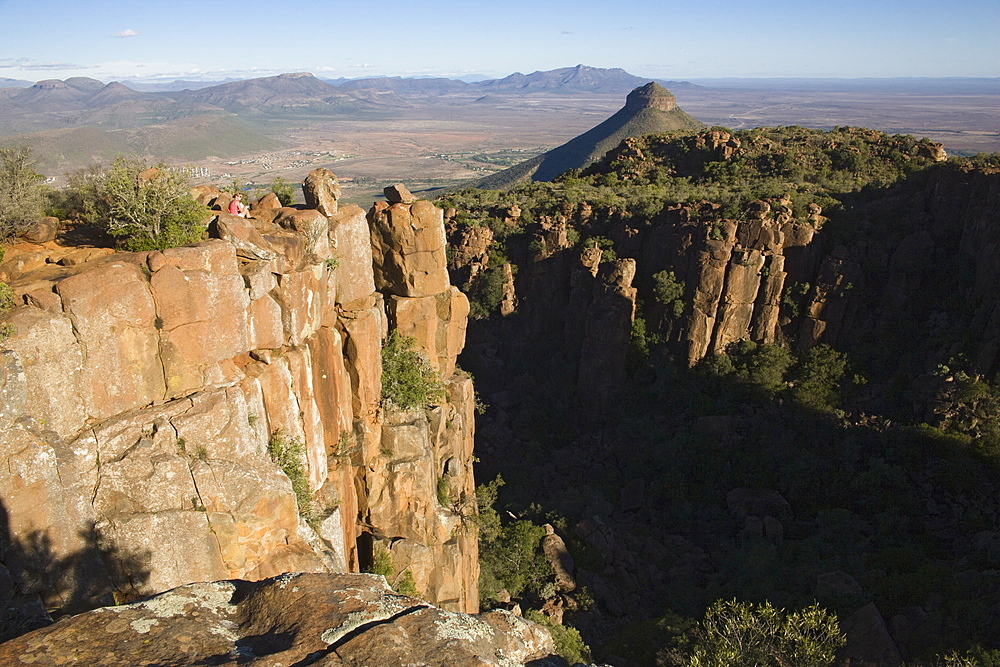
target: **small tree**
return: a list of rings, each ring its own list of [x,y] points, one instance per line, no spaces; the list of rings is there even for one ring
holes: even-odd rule
[[[672,271],[660,271],[652,276],[653,282],[653,298],[675,317],[679,317],[683,313],[684,303],[684,285]]]
[[[141,159],[120,157],[96,179],[97,203],[109,233],[121,239],[121,245],[130,250],[155,250],[189,244],[199,240],[205,228],[207,211],[193,200],[189,193],[188,176],[160,164],[150,167]]]
[[[805,407],[828,412],[836,406],[840,393],[840,384],[847,371],[847,357],[826,344],[820,344],[810,349],[799,362],[794,370],[794,379],[791,395],[794,400]]]
[[[104,171],[101,165],[95,163],[66,174],[67,186],[64,190],[53,191],[50,195],[50,205],[59,211],[59,215],[65,219],[84,224],[97,224],[105,217],[107,209],[106,203],[102,201],[97,189],[102,178]]]
[[[44,191],[44,177],[35,171],[35,160],[30,147],[0,148],[0,241],[9,238],[17,234],[41,216],[45,202]]]

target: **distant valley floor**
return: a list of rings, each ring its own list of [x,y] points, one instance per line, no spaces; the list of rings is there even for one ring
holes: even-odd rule
[[[312,168],[322,165],[351,180],[344,182],[345,196],[365,205],[387,182],[404,181],[416,190],[452,186],[466,180],[470,182],[510,164],[480,160],[495,159],[498,152],[507,151],[510,159],[527,158],[571,139],[604,120],[622,106],[618,96],[538,96],[522,99],[498,99],[491,103],[472,104],[446,99],[436,104],[398,111],[392,119],[356,121],[317,118],[289,131],[282,139],[304,150],[323,149],[351,156],[332,162],[311,164],[285,170],[285,180],[299,180]],[[704,123],[737,129],[760,126],[793,125],[822,128],[844,125],[869,127],[892,133],[911,134],[942,142],[950,153],[1000,152],[1000,93],[959,94],[926,92],[904,92],[697,88],[676,91],[679,106]],[[262,170],[227,168],[235,174],[267,183],[268,174]],[[211,165],[214,174],[222,165]]]
[[[474,181],[559,145],[604,121],[623,106],[623,95],[566,94],[549,92],[520,95],[507,93],[476,98],[453,94],[407,100],[405,105],[360,115],[294,115],[244,119],[254,133],[234,131],[235,138],[268,137],[277,145],[266,150],[238,149],[238,142],[226,142],[235,149],[225,156],[189,159],[157,154],[156,144],[147,143],[156,157],[197,167],[195,181],[228,184],[235,180],[267,186],[277,175],[290,182],[300,181],[312,168],[327,167],[341,177],[346,200],[368,206],[385,184],[402,181],[418,192]],[[709,82],[701,86],[680,86],[673,90],[680,108],[707,124],[738,129],[759,126],[794,125],[826,129],[844,125],[868,127],[892,133],[911,134],[942,142],[951,155],[1000,151],[1000,82],[986,79],[965,87],[927,80],[923,84],[891,79],[889,84],[825,81],[804,82],[774,80]],[[96,151],[83,150],[69,158],[70,146],[65,147],[56,167],[42,163],[44,173],[58,179]],[[21,139],[0,137],[0,144]]]

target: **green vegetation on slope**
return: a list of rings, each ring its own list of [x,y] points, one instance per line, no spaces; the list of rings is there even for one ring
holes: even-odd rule
[[[595,612],[566,614],[600,657],[617,654],[643,664],[688,665],[695,654],[698,621],[721,600],[802,611],[818,602],[845,626],[856,611],[874,603],[913,664],[1000,664],[995,526],[1000,513],[1000,379],[975,364],[975,345],[990,311],[975,288],[974,264],[958,245],[959,226],[932,205],[928,193],[951,182],[967,189],[968,164],[939,162],[935,144],[851,127],[822,132],[793,127],[650,136],[626,141],[598,164],[547,183],[527,183],[506,192],[468,189],[440,202],[459,211],[451,224],[489,226],[495,235],[490,254],[518,264],[519,312],[500,319],[488,284],[470,283],[469,294],[488,315],[470,324],[470,345],[460,362],[476,374],[479,392],[503,395],[504,413],[486,410],[479,471],[508,480],[498,505],[524,521],[556,525],[577,561],[578,580],[602,582]],[[689,368],[677,344],[691,308],[691,287],[666,258],[673,248],[635,244],[644,232],[700,224],[714,241],[726,220],[751,220],[763,201],[787,213],[790,227],[822,228],[822,247],[855,264],[856,282],[840,286],[855,304],[853,326],[840,332],[838,344],[799,349],[797,336],[816,287],[805,282],[786,285],[782,300],[782,346],[741,341]],[[564,224],[569,248],[591,244],[637,261],[638,302],[626,394],[602,411],[581,412],[573,359],[562,350],[569,313],[550,292],[568,248],[550,245],[554,226]],[[776,490],[789,506],[772,512],[771,530],[735,518],[726,497],[736,489]],[[905,299],[885,299],[891,259],[915,239],[921,242]],[[615,594],[631,575],[641,584],[624,617]],[[597,515],[618,546],[594,538]],[[975,162],[991,168],[998,157],[980,156]],[[944,196],[957,215],[962,199]],[[521,604],[535,604],[529,591]]]

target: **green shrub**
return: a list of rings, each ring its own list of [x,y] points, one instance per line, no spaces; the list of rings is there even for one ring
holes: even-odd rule
[[[474,319],[486,319],[498,310],[503,297],[504,274],[501,265],[485,269],[476,279],[468,293],[470,304],[470,316]]]
[[[804,313],[808,303],[808,296],[812,286],[807,282],[801,283],[793,283],[784,290],[782,300],[782,305],[786,310],[789,316],[793,319]]]
[[[4,312],[13,308],[16,304],[13,292],[10,286],[6,283],[0,282],[0,313]]]
[[[585,644],[578,630],[575,628],[556,623],[540,611],[531,609],[525,614],[526,618],[548,629],[555,645],[555,651],[571,665],[580,663],[585,664],[591,663],[593,659],[590,648]]]
[[[392,578],[394,571],[392,565],[390,553],[385,549],[377,547],[374,551],[371,564],[364,570],[371,574],[381,575],[388,580]]]
[[[548,563],[539,549],[540,542],[545,534],[545,529],[526,520],[516,520],[500,529],[493,539],[482,538],[480,544],[480,598],[487,606],[493,602],[501,589],[505,589],[513,597],[519,597],[526,593],[538,593],[552,573]]]
[[[295,186],[287,182],[280,176],[273,180],[269,188],[277,197],[282,206],[291,206],[294,201],[295,191]]]
[[[793,400],[805,407],[822,411],[829,411],[838,403],[840,384],[847,370],[847,357],[826,344],[820,344],[810,349],[799,362],[794,370],[794,378],[791,393]]]
[[[279,430],[273,434],[268,444],[268,453],[271,459],[290,480],[300,515],[308,520],[312,518],[314,514],[312,495],[310,491],[304,462],[305,450],[305,445],[300,439],[291,437]]]
[[[0,241],[12,237],[34,222],[42,215],[45,204],[44,185],[44,177],[35,171],[35,161],[30,148],[26,147],[0,149]]]
[[[502,477],[499,473],[492,481],[476,486],[476,493],[477,513],[475,518],[481,540],[490,541],[497,538],[501,530],[501,523],[499,515],[494,506],[498,497],[499,488],[506,484]]]
[[[437,485],[437,500],[439,505],[443,507],[449,506],[451,501],[450,494],[450,484],[448,476],[443,476],[438,478]]]
[[[105,171],[96,177],[94,191],[97,199],[94,205],[109,234],[117,238],[124,248],[135,251],[156,250],[194,243],[201,239],[208,216],[206,209],[195,202],[190,195],[187,175],[161,164],[150,167],[142,159],[120,157]]]
[[[987,649],[975,644],[975,647],[961,653],[954,651],[942,656],[938,656],[934,663],[934,667],[1000,667],[1000,649]]]
[[[649,346],[651,342],[656,342],[656,337],[648,332],[646,320],[640,317],[634,317],[632,324],[628,350],[627,351],[626,364],[628,368],[633,370],[642,366],[649,359],[650,351]]]
[[[372,561],[365,571],[369,573],[383,576],[392,589],[399,594],[414,597],[421,597],[415,583],[414,577],[411,570],[407,568],[397,576],[394,569],[389,551],[383,548],[378,547],[374,550]]]
[[[798,667],[827,667],[833,664],[836,652],[846,641],[835,617],[816,605],[797,612],[787,612],[777,609],[767,602],[759,604],[719,600],[708,609],[702,622],[689,664],[693,667],[753,667],[759,665],[794,665]]]
[[[401,574],[393,588],[397,593],[411,597],[422,597],[416,586],[414,576],[410,568],[406,568]]]
[[[415,349],[413,338],[400,335],[397,330],[392,330],[381,351],[382,369],[382,402],[384,406],[405,409],[421,408],[446,399],[445,385],[438,377],[436,372],[423,354]]]
[[[0,314],[11,309],[17,304],[12,290],[8,284],[0,281]],[[0,344],[15,332],[12,324],[8,323],[0,323]],[[0,255],[1,260],[3,255]]]
[[[736,378],[744,384],[760,389],[769,394],[775,393],[785,388],[785,375],[794,360],[792,354],[785,348],[778,345],[766,344],[758,344],[751,341],[739,341],[732,346],[729,352],[734,364]]]
[[[605,262],[616,261],[617,255],[614,246],[614,242],[609,238],[601,236],[594,236],[587,239],[584,244],[584,247],[591,248],[600,248],[603,252],[601,260]]]
[[[794,361],[792,353],[779,345],[761,344],[746,340],[735,342],[728,346],[725,352],[704,358],[698,365],[699,372],[717,386],[717,391],[725,390],[740,397],[753,396],[760,398],[771,397],[787,389],[786,376]]]

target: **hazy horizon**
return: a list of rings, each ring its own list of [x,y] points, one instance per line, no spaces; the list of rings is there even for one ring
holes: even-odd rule
[[[170,82],[175,80],[216,81],[306,71],[327,79],[381,76],[471,78],[501,78],[515,72],[528,73],[584,64],[604,68],[619,67],[637,76],[670,80],[749,78],[991,78],[1000,76],[1000,4],[993,0],[930,1],[848,0],[834,5],[773,0],[750,3],[728,0],[709,1],[695,8],[675,0],[623,0],[615,4],[589,0],[536,3],[517,0],[465,3],[443,0],[419,11],[397,0],[378,3],[332,3],[304,0],[289,10],[256,0],[223,0],[208,5],[185,0],[126,3],[119,0],[99,0],[83,6],[64,0],[0,0],[0,22],[5,28],[5,43],[0,48],[0,77],[28,81],[85,76],[103,81]]]
[[[778,84],[844,82],[845,84],[862,85],[866,83],[895,82],[945,81],[949,80],[996,81],[1000,82],[1000,76],[992,77],[925,76],[913,77],[900,76],[888,77],[811,77],[791,76],[789,77],[705,77],[677,78],[676,81],[702,85],[723,87],[734,86],[743,87],[748,85],[773,83]],[[154,78],[150,79],[135,78],[101,79],[92,76],[80,75],[73,76],[95,79],[105,84],[114,82],[140,84],[144,86],[168,86],[179,81],[203,84],[207,86],[297,72],[276,72],[272,74],[250,74],[238,77],[232,76],[219,79],[186,77],[167,79]],[[474,74],[457,76],[373,74],[354,77],[332,77],[308,72],[323,80],[334,81],[341,80],[345,81],[386,78],[448,78],[469,83],[501,79],[510,75],[519,73],[527,75],[539,71],[545,72],[553,70],[533,70],[521,72],[510,72],[496,77]],[[58,77],[49,77],[30,79],[18,79],[0,76],[0,81],[23,81],[30,85],[49,80],[65,80]],[[565,69],[577,66],[566,65],[555,69]],[[635,75],[635,72],[624,70],[629,74]],[[648,77],[652,79],[663,79],[663,77]]]

